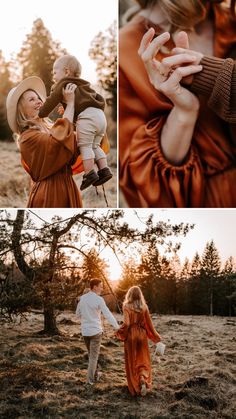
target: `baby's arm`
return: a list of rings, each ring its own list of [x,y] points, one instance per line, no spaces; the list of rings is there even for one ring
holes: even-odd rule
[[[48,96],[46,100],[42,106],[39,111],[39,116],[40,118],[47,117],[60,102],[62,102],[63,98],[62,91],[62,87],[60,86],[56,86],[52,93]]]

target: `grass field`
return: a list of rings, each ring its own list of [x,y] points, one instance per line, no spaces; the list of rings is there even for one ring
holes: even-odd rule
[[[0,178],[0,208],[16,208],[18,207],[25,208],[27,204],[30,184],[30,179],[28,175],[21,166],[20,155],[15,143],[9,142],[0,142],[1,149],[0,154],[1,155]],[[117,207],[117,153],[115,148],[111,148],[110,153],[108,158],[108,162],[114,175],[112,179],[104,185],[106,195],[109,207]],[[91,187],[82,192],[83,206],[89,208],[97,208],[106,207],[107,205],[103,192],[102,186],[98,187],[99,188]],[[82,174],[74,176],[74,178],[79,188],[82,180]]]
[[[98,418],[193,419],[207,418],[212,419],[232,419],[236,417],[236,399],[235,395],[236,373],[235,333],[236,319],[199,316],[153,316],[154,323],[167,346],[165,354],[162,358],[153,357],[153,390],[145,398],[139,397],[132,398],[128,393],[124,369],[123,344],[113,338],[113,331],[106,323],[100,358],[100,367],[103,372],[102,380],[89,390],[85,384],[87,360],[86,350],[79,331],[79,322],[71,312],[58,315],[58,324],[64,335],[52,337],[39,335],[44,320],[41,314],[29,314],[21,323],[7,324],[1,321],[0,342],[0,418],[9,418]]]

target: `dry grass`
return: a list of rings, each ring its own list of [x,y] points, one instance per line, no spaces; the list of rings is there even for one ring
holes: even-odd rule
[[[28,198],[30,183],[29,177],[22,167],[20,160],[20,154],[16,147],[15,143],[5,142],[0,143],[1,148],[0,185],[0,208],[16,208],[20,207],[22,208],[26,207]],[[111,208],[115,208],[118,206],[117,201],[117,153],[115,148],[111,148],[108,158],[108,162],[114,175],[112,179],[104,185],[105,192],[107,197],[108,205]],[[104,196],[102,186],[98,186],[97,191],[95,187],[91,187],[82,192],[83,204],[85,208],[102,208],[107,206]],[[74,176],[74,178],[79,189],[82,180],[82,174]]]
[[[123,344],[114,340],[111,328],[105,322],[105,333],[101,350],[100,366],[104,374],[101,382],[89,389],[85,385],[87,358],[86,350],[79,332],[79,325],[73,314],[63,313],[58,320],[63,336],[48,337],[37,334],[43,325],[42,315],[30,314],[19,324],[1,324],[0,355],[0,418],[37,418],[41,417],[54,418],[129,418],[162,419],[166,418],[193,419],[207,418],[231,419],[236,417],[235,386],[236,382],[235,375],[236,370],[235,363],[235,321],[229,322],[226,318],[190,317],[153,316],[153,319],[167,346],[165,356],[153,359],[153,391],[144,398],[138,397],[132,398],[127,391],[123,360]]]

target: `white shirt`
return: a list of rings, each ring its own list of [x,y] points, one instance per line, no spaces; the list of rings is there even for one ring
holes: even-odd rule
[[[92,291],[89,292],[81,296],[80,300],[77,306],[76,315],[81,318],[81,330],[83,336],[92,336],[102,332],[103,330],[101,320],[101,312],[107,320],[115,329],[119,329],[119,326],[115,318],[107,307],[103,298]]]

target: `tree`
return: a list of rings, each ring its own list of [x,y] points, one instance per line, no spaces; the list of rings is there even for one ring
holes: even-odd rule
[[[83,280],[84,282],[87,286],[89,285],[89,281],[94,278],[102,280],[107,277],[107,265],[105,261],[100,257],[98,251],[94,248],[92,248],[86,255],[83,259],[83,263],[81,268]]]
[[[54,216],[51,223],[44,222],[40,229],[32,222],[32,210],[30,213],[19,209],[14,220],[10,214],[2,210],[0,220],[0,257],[8,259],[12,254],[19,269],[36,290],[40,290],[44,314],[44,332],[52,334],[57,333],[54,295],[55,291],[55,277],[63,267],[63,259],[59,257],[61,253],[66,251],[75,252],[80,256],[85,256],[94,245],[98,248],[108,246],[115,252],[118,247],[126,247],[131,244],[144,247],[161,243],[171,235],[186,235],[191,227],[187,224],[172,225],[162,222],[154,223],[152,214],[145,221],[145,226],[141,231],[137,228],[131,228],[123,218],[123,211],[117,210],[109,211],[101,215],[91,210],[83,210],[63,221],[59,216]],[[86,230],[86,236],[83,244],[82,236]],[[78,269],[78,263],[73,267]]]
[[[190,262],[188,258],[186,258],[182,267],[181,270],[178,282],[178,289],[177,300],[178,312],[181,314],[189,314],[190,304],[190,275],[191,267]]]
[[[221,304],[226,302],[227,308],[225,308],[226,313],[230,316],[232,316],[233,311],[233,307],[236,301],[236,271],[234,259],[231,255],[226,261],[224,267],[222,271],[222,279],[223,287],[221,287],[220,291],[221,301],[223,298],[223,302]]]
[[[107,103],[112,105],[113,113],[113,119],[116,120],[117,116],[117,26],[115,20],[112,25],[108,29],[106,34],[99,32],[92,42],[91,47],[89,51],[89,56],[96,62],[97,66],[96,70],[98,77],[98,81],[101,86],[107,93]]]
[[[133,258],[129,258],[127,262],[125,263],[124,263],[122,271],[121,279],[117,288],[116,291],[117,298],[121,301],[123,301],[125,295],[129,288],[135,285],[137,285],[137,264]]]
[[[12,87],[13,85],[11,81],[10,76],[9,63],[5,61],[1,49],[0,52],[0,139],[9,139],[11,136],[11,132],[7,122],[6,109],[6,104],[5,106],[6,98],[6,97],[9,91]]]
[[[220,272],[221,266],[221,262],[218,250],[217,249],[213,240],[207,243],[203,253],[202,260],[201,274],[202,278],[205,282],[206,287],[205,288],[209,310],[209,314],[212,316],[214,312],[214,303],[215,285],[217,282]]]
[[[48,95],[52,84],[52,70],[54,61],[60,56],[67,53],[65,49],[62,49],[59,42],[53,40],[50,33],[44,25],[43,21],[39,18],[33,22],[32,32],[28,34],[19,53],[18,53],[17,57],[22,67],[22,77],[25,78],[34,75],[38,76],[44,81],[46,88]]]

